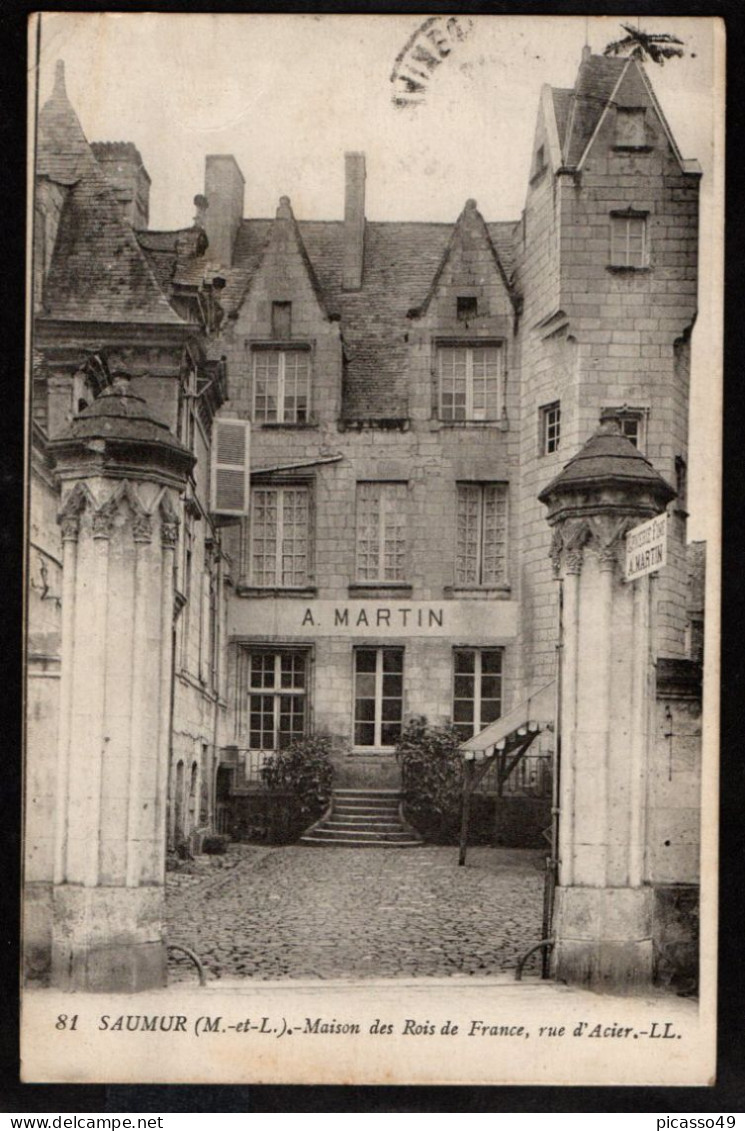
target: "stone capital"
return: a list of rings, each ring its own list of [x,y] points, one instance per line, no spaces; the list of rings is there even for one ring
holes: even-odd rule
[[[152,524],[151,515],[144,514],[136,514],[133,519],[133,535],[135,543],[150,543],[152,539]]]

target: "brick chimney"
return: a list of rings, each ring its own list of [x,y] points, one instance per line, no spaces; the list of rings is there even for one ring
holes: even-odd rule
[[[205,175],[205,193],[208,203],[205,219],[207,236],[209,241],[208,259],[229,268],[232,264],[234,241],[243,217],[245,180],[233,154],[214,154],[206,156]]]
[[[364,258],[365,210],[365,154],[360,152],[346,152],[345,157],[345,201],[343,269],[342,286],[345,291],[355,291],[361,289]]]
[[[123,216],[132,227],[139,230],[147,229],[149,220],[149,196],[151,181],[137,148],[132,142],[94,142],[91,146],[96,159],[103,170],[121,208]]]

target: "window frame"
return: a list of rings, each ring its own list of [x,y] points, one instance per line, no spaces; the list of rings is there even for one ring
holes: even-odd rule
[[[610,260],[608,265],[611,270],[622,271],[643,271],[648,270],[650,262],[649,247],[648,212],[630,209],[622,211],[611,211],[609,215],[610,241]],[[632,254],[630,247],[631,225],[633,221],[641,224],[641,250],[639,256],[639,262],[631,262]],[[625,222],[625,232],[620,253],[618,239],[616,233],[619,222]]]
[[[396,527],[391,527],[395,539],[398,528],[402,531],[403,562],[400,576],[386,576],[386,547],[389,528],[386,522],[388,516],[400,516],[401,509],[408,510],[408,482],[403,480],[357,480],[356,487],[355,510],[355,584],[365,586],[394,585],[405,585],[409,565],[408,556],[408,540],[406,536],[406,514],[403,523]],[[361,558],[361,545],[364,529],[362,524],[363,512],[362,508],[361,491],[365,487],[379,488],[378,507],[377,552],[378,569],[375,577],[363,576]],[[397,488],[404,497],[406,508],[397,507],[394,493],[390,488]]]
[[[396,749],[396,743],[388,744],[382,742],[382,729],[384,724],[397,724],[399,739],[403,730],[405,691],[404,683],[405,665],[405,647],[400,645],[388,645],[373,644],[369,645],[358,645],[353,648],[352,715],[352,753],[390,752]],[[358,701],[362,698],[369,701],[370,696],[358,697],[358,676],[373,673],[357,671],[358,658],[364,652],[374,652],[376,656],[374,706],[374,720],[357,719]],[[401,659],[400,673],[401,687],[400,696],[383,696],[383,676],[390,673],[384,672],[384,656],[386,652],[396,653]],[[383,720],[383,703],[386,698],[400,701],[400,714],[398,720]],[[374,728],[374,742],[370,745],[361,744],[356,741],[357,725],[370,725],[371,721]]]
[[[454,589],[477,588],[484,589],[509,586],[509,484],[505,481],[457,481],[456,486],[456,535],[455,542]],[[503,566],[501,575],[490,579],[486,578],[486,562],[487,508],[488,494],[493,491],[502,497],[503,505],[503,540],[504,545]],[[459,561],[467,557],[465,545],[461,551],[460,536],[462,502],[465,498],[465,493],[468,489],[478,491],[477,538],[476,567],[477,581],[465,580],[459,570]]]
[[[312,350],[307,343],[280,343],[272,341],[268,343],[254,343],[251,347],[251,404],[252,420],[258,427],[303,427],[312,423],[312,388]],[[276,420],[269,420],[264,416],[260,416],[257,407],[257,370],[258,358],[276,354],[278,361],[276,383]],[[299,421],[296,402],[293,418],[288,419],[286,406],[287,390],[286,360],[288,356],[296,357],[301,354],[306,361],[305,395],[306,404],[305,419]],[[298,399],[297,383],[296,379],[294,399]]]
[[[545,456],[554,454],[560,450],[561,442],[561,399],[539,406],[539,435],[540,455]],[[555,421],[551,421],[551,413],[557,413]],[[551,433],[551,427],[556,428],[553,437]]]
[[[437,419],[447,425],[482,424],[501,422],[504,417],[504,396],[506,369],[506,339],[501,338],[460,340],[446,339],[436,341]],[[490,349],[496,351],[498,356],[498,371],[496,375],[496,415],[488,415],[485,407],[483,416],[478,417],[474,415],[474,378],[473,361],[476,354]],[[464,416],[446,415],[443,403],[443,392],[444,378],[442,368],[442,360],[449,351],[464,351],[466,355],[465,390],[465,399]],[[485,391],[485,401],[489,400]]]
[[[464,741],[479,734],[485,727],[502,716],[504,704],[503,688],[504,684],[504,648],[496,647],[466,646],[454,646],[452,651],[451,714],[452,725],[460,735],[467,724],[455,721],[455,709],[456,699],[467,701],[464,696],[456,697],[456,680],[458,676],[465,677],[471,674],[457,671],[457,660],[460,655],[474,654],[474,667],[473,678],[474,684],[472,733],[460,739]],[[482,721],[483,680],[485,678],[499,678],[499,711],[495,718],[486,722]],[[483,658],[485,654],[499,656],[499,673],[483,672]]]
[[[273,754],[283,749],[291,742],[306,737],[310,732],[310,649],[291,645],[276,645],[261,647],[243,645],[242,650],[243,676],[241,683],[241,697],[243,701],[242,737],[246,744],[246,749],[257,754]],[[252,711],[252,697],[267,697],[272,697],[272,745],[252,745],[252,734],[257,733],[263,738],[263,725],[256,733],[251,725],[251,714],[259,714],[263,719],[264,711]],[[303,700],[303,731],[289,731],[288,743],[284,746],[280,743],[282,706],[282,697]],[[301,688],[282,686],[282,660],[285,656],[302,660],[303,684]],[[252,685],[253,659],[271,657],[274,681],[271,687]]]
[[[249,586],[257,589],[290,591],[307,589],[311,584],[312,560],[312,484],[305,482],[271,482],[259,480],[251,482],[246,557],[246,572]],[[282,578],[283,562],[285,555],[284,541],[285,515],[284,499],[287,492],[303,492],[305,499],[305,568],[303,581],[284,582]],[[274,581],[259,581],[255,565],[255,540],[257,536],[257,508],[255,496],[259,491],[272,492],[277,496],[274,550]]]
[[[648,407],[630,407],[625,406],[617,408],[603,408],[601,418],[605,416],[612,416],[619,420],[621,434],[630,439],[636,448],[641,454],[645,454],[647,443],[647,426],[650,411]],[[629,422],[636,423],[636,442],[629,436],[624,427]]]

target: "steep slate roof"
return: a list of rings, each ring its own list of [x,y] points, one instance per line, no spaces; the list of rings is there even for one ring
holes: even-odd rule
[[[564,164],[570,167],[578,165],[618,82],[625,68],[634,62],[630,59],[591,55],[581,63],[569,107],[562,147]],[[559,93],[559,105],[563,114],[566,108],[560,92],[555,91],[554,96]],[[557,115],[557,124],[561,138],[562,134]]]
[[[339,317],[345,345],[345,411],[350,418],[379,415],[391,418],[407,416],[406,374],[408,351],[405,336],[410,328],[408,312],[424,303],[450,242],[455,225],[448,223],[388,222],[366,221],[364,266],[361,290],[349,293],[342,290],[343,225],[341,221],[297,221],[297,227],[320,288],[327,311]],[[237,309],[250,279],[260,263],[273,220],[243,220],[236,239],[233,270],[227,272],[228,282],[220,301],[228,311]],[[488,233],[508,277],[513,269],[512,239],[515,226],[514,222],[487,224]]]
[[[323,306],[330,316],[339,318],[345,346],[345,410],[349,417],[406,417],[408,400],[406,381],[408,351],[405,336],[411,328],[408,312],[424,304],[456,228],[454,223],[366,221],[363,280],[361,290],[347,293],[342,289],[343,221],[298,221],[292,216],[293,227]],[[228,315],[237,314],[269,244],[275,219],[243,219],[235,240],[232,267],[222,272],[227,282],[218,299]],[[184,286],[200,286],[209,262],[209,250],[204,257],[178,261],[175,246],[178,233],[138,233],[138,238],[160,279]],[[512,276],[514,264],[513,241],[516,223],[512,221],[485,224],[507,280]]]
[[[54,251],[44,294],[43,316],[66,320],[85,321],[184,324],[165,296],[131,228],[124,219],[104,173],[95,158],[66,95],[63,67],[58,64],[53,94],[40,113],[37,161],[37,173],[66,186],[68,191],[62,208]]]

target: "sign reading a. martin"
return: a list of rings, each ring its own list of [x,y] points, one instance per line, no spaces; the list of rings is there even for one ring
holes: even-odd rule
[[[269,601],[258,599],[243,599],[235,605],[233,621],[235,635],[280,637],[411,637],[454,638],[474,644],[509,642],[517,633],[517,601],[422,601],[394,602],[377,599],[340,601],[322,600],[301,601],[281,598]]]
[[[627,581],[631,581],[656,571],[667,564],[667,514],[662,514],[646,521],[630,530],[626,536],[626,557],[625,576]]]

